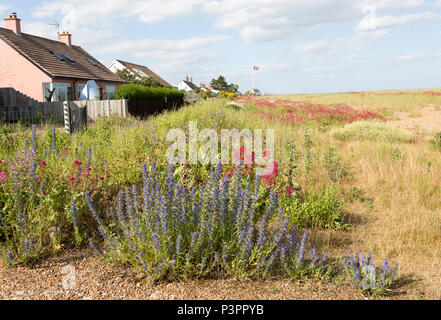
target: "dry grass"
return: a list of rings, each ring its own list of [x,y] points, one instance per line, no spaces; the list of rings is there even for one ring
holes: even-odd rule
[[[328,104],[333,103],[343,103],[363,110],[366,109],[373,111],[381,111],[385,109],[393,111],[397,111],[410,113],[416,116],[419,109],[431,105],[438,109],[441,105],[441,96],[428,94],[428,91],[441,92],[441,89],[423,89],[425,90],[387,91],[366,92],[356,93],[319,94],[278,95],[273,98],[290,99],[298,101],[307,101],[319,103],[324,103]]]
[[[372,251],[379,264],[383,258],[388,257],[391,261],[399,263],[402,287],[412,298],[441,299],[441,275],[439,268],[441,261],[441,153],[432,148],[425,133],[421,132],[414,143],[404,143],[397,141],[340,141],[330,138],[329,132],[314,132],[314,138],[316,142],[314,149],[322,151],[329,142],[336,147],[342,162],[347,163],[350,178],[341,180],[341,189],[348,194],[350,189],[355,187],[361,191],[362,195],[349,204],[347,209],[352,227],[346,232],[322,231],[315,234],[313,243],[336,256],[344,254],[351,248],[363,252]],[[441,101],[439,96],[422,96],[418,90],[415,94],[390,95],[368,94],[302,95],[288,96],[294,100],[305,100],[323,103],[338,102],[372,110],[377,110],[387,106],[394,110],[411,112],[415,114],[428,103],[439,105]],[[285,133],[279,138],[283,140],[290,133]],[[303,166],[303,158],[298,165]],[[320,175],[319,170],[313,174]]]
[[[426,143],[422,142],[415,145],[397,145],[401,154],[401,158],[395,157],[390,153],[382,154],[383,148],[392,148],[380,144],[366,143],[342,145],[343,150],[352,147],[356,156],[352,162],[357,185],[370,197],[374,200],[372,216],[369,223],[360,230],[355,228],[356,234],[352,235],[363,242],[366,248],[383,256],[391,257],[400,264],[401,273],[405,275],[414,274],[414,278],[423,280],[423,291],[428,295],[435,298],[440,298],[439,292],[432,290],[440,285],[439,267],[441,263],[440,228],[441,219],[440,215],[441,201],[441,167],[439,161],[433,162],[429,170],[426,163],[438,155],[428,151]]]

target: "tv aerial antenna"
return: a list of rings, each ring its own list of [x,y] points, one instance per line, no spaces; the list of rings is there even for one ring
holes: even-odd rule
[[[48,24],[54,26],[55,26],[57,30],[57,35],[61,34],[60,33],[59,30],[60,32],[60,25],[57,21],[56,19],[53,24]]]

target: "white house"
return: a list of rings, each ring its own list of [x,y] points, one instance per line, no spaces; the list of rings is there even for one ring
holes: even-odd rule
[[[210,92],[216,95],[218,95],[220,91],[219,90],[215,90],[213,87],[209,86],[204,83],[201,82],[200,85],[201,90],[204,91]]]
[[[140,79],[146,77],[150,77],[154,79],[166,87],[172,87],[170,84],[155,73],[150,69],[148,67],[120,60],[115,59],[106,67],[114,73],[115,73],[119,70],[126,69],[131,73],[137,78]]]
[[[259,89],[253,88],[254,89],[250,89],[248,92],[253,95],[257,96],[261,96],[262,94]]]
[[[179,90],[190,91],[192,91],[198,88],[192,81],[193,80],[191,76],[190,80],[187,74],[186,77],[186,79],[179,82],[178,87]]]

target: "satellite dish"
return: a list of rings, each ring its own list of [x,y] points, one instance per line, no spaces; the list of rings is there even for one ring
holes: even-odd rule
[[[98,86],[95,81],[91,80],[89,80],[83,89],[80,94],[80,101],[85,100],[99,100],[99,93]]]

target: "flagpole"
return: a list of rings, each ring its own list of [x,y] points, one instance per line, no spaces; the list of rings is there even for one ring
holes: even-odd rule
[[[254,109],[254,93],[255,95],[254,90],[254,67],[253,65],[252,72],[252,89],[251,87],[252,93],[252,97],[253,107]]]

